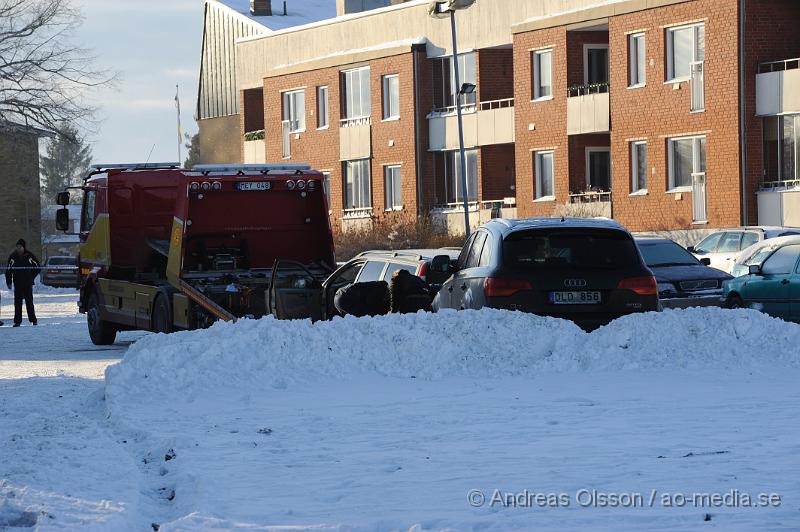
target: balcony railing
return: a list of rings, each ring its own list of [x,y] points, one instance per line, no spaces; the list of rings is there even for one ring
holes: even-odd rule
[[[283,158],[291,158],[291,147],[290,143],[291,133],[291,120],[283,120],[282,123],[282,138]]]
[[[761,189],[764,190],[780,190],[789,189],[800,188],[800,179],[796,179],[792,180],[766,181],[762,182]]]
[[[608,191],[583,191],[585,192],[571,193],[569,197],[571,204],[593,203],[607,203],[612,201],[612,192]]]
[[[362,116],[358,117],[345,118],[340,120],[340,127],[345,128],[350,127],[370,125],[372,124],[371,120],[371,116]]]
[[[356,219],[371,218],[373,214],[373,207],[362,207],[360,208],[352,208],[343,210],[343,219]]]
[[[585,96],[591,94],[597,94],[608,93],[610,88],[610,83],[591,83],[593,84],[575,85],[568,88],[568,97],[574,97]]]
[[[433,207],[432,212],[463,212],[463,202],[452,202],[448,203],[437,204]],[[479,202],[475,201],[468,201],[468,209],[471,211],[478,210],[479,206]]]
[[[760,74],[790,70],[800,69],[800,58],[790,59],[763,63],[759,64],[758,74]]]
[[[691,80],[690,84],[691,90],[691,112],[699,112],[705,110],[704,70],[704,62],[700,61],[691,63]]]
[[[479,109],[482,111],[514,107],[514,98],[508,98],[504,99],[501,99],[482,102],[479,103]]]

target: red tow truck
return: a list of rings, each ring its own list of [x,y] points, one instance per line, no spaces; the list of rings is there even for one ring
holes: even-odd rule
[[[90,337],[96,345],[113,344],[118,331],[145,330],[164,333],[207,327],[217,320],[232,321],[243,317],[259,318],[279,310],[286,295],[293,300],[317,297],[315,288],[335,269],[334,249],[322,174],[305,165],[197,165],[190,170],[179,168],[177,163],[149,164],[95,165],[84,181],[80,236],[80,311],[86,313]],[[57,212],[57,227],[63,231],[69,227],[69,211],[64,207]],[[69,191],[58,194],[58,203],[65,207],[69,202]]]

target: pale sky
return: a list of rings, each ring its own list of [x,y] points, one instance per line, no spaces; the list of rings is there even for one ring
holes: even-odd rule
[[[80,45],[93,50],[99,67],[115,69],[120,77],[116,89],[104,89],[93,98],[99,107],[97,132],[89,134],[95,163],[145,162],[152,147],[150,162],[176,161],[178,153],[177,114],[174,101],[177,83],[180,87],[181,121],[185,133],[193,134],[198,130],[194,120],[202,38],[203,0],[73,0],[75,6],[81,9],[85,19],[76,38]],[[186,150],[182,147],[182,161],[186,156]]]

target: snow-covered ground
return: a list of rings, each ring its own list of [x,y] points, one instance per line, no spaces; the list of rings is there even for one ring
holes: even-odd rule
[[[37,328],[0,329],[0,520],[49,528],[129,529],[192,530],[228,529],[377,531],[488,530],[799,530],[800,526],[800,429],[796,421],[800,397],[800,328],[747,310],[693,309],[625,318],[589,335],[568,322],[492,311],[335,320],[329,323],[279,322],[269,319],[217,325],[208,330],[170,335],[125,335],[122,342],[136,340],[121,363],[107,368],[105,387],[94,371],[124,352],[93,352],[82,318],[68,311],[62,296]],[[610,506],[601,498],[618,494],[623,500]],[[17,332],[26,351],[13,348]],[[698,493],[697,504],[679,499]],[[746,507],[746,496],[762,505]]]

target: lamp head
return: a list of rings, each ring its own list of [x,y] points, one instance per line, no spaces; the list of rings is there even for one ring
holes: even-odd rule
[[[475,0],[438,0],[433,2],[429,8],[429,13],[432,17],[439,18],[445,18],[449,16],[451,12],[468,8],[477,1]]]

